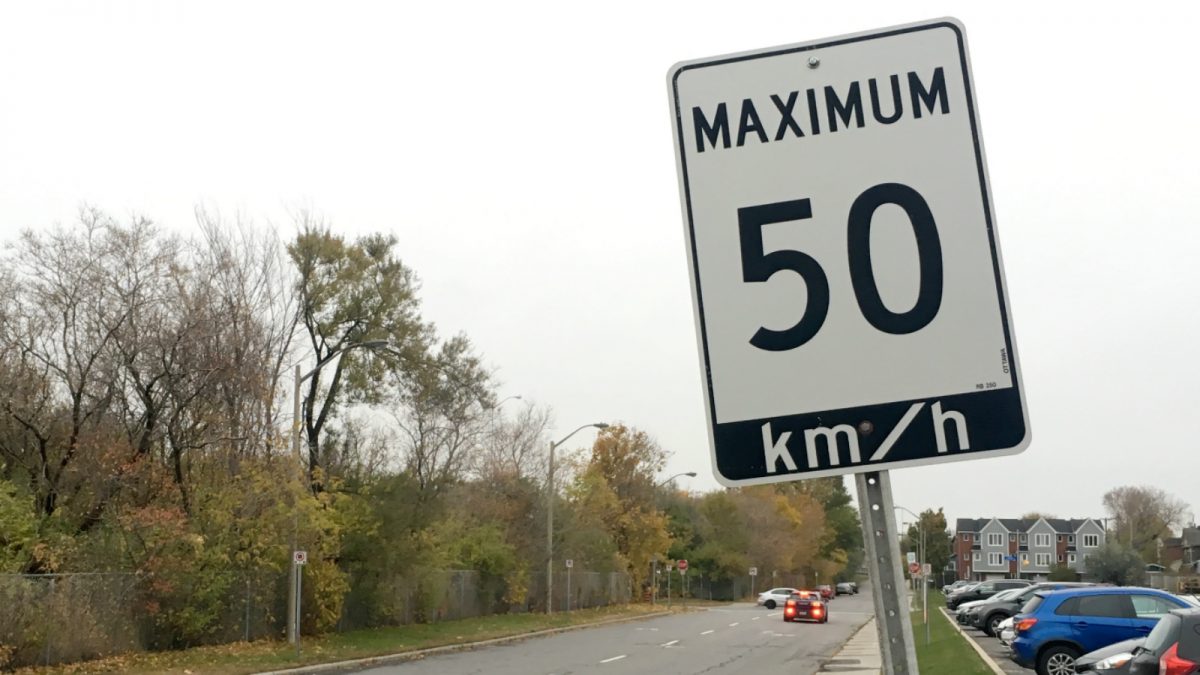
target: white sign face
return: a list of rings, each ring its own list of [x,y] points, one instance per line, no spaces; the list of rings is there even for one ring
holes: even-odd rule
[[[758,573],[757,567],[750,567],[749,570],[749,575],[753,577],[753,576],[757,576],[757,571]]]
[[[811,43],[682,63],[669,75],[683,205],[716,477],[731,486],[1013,453],[1026,447],[1028,436],[963,29],[955,20],[943,20]]]
[[[917,563],[917,558],[916,553],[912,551],[908,551],[906,555],[907,562],[911,565]]]
[[[566,559],[565,562],[565,567],[569,569],[573,567],[573,559]]]
[[[294,553],[294,565],[307,565],[307,552],[304,550],[295,550]]]

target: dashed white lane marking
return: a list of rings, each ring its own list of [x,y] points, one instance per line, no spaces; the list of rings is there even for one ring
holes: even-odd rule
[[[734,627],[738,625],[739,625],[740,622],[734,622],[730,624],[729,623],[729,627]]]
[[[680,640],[674,640],[662,644],[659,646],[664,647],[670,647],[673,645],[677,644]]]
[[[623,654],[617,656],[602,660],[598,663],[604,664],[616,661],[622,659],[626,658],[628,656]]]
[[[752,621],[756,621],[763,617],[754,617],[753,616]]]
[[[766,615],[770,618],[781,616],[783,612],[777,612]]]
[[[707,635],[712,633],[716,631],[710,629],[701,633],[700,635]]]

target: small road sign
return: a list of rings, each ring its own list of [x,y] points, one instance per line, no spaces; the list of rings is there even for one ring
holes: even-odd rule
[[[750,567],[749,570],[749,575],[753,577],[757,575],[758,571],[757,567]]]
[[[566,558],[565,563],[566,568],[572,568],[573,566],[573,559],[567,559]]]
[[[923,563],[921,572],[922,576],[930,576],[932,571],[931,567],[931,563]]]
[[[1018,560],[1018,557],[1015,555],[1005,555],[1005,560],[1010,562],[1014,562]]]
[[[906,560],[910,565],[917,562],[916,552],[912,551],[908,551],[906,555]]]
[[[293,561],[295,565],[307,565],[307,552],[304,550],[295,550],[293,556]]]
[[[678,567],[681,572],[686,572],[688,568],[688,562],[685,558],[678,561]]]
[[[915,562],[911,562],[913,563],[909,563],[909,571],[911,575],[916,576],[920,574],[921,570],[921,565]]]
[[[728,487],[1013,454],[1024,450],[1030,439],[963,26],[946,19],[807,43],[684,62],[669,72],[678,171],[715,476]]]

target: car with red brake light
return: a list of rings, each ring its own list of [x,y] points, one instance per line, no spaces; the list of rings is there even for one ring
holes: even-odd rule
[[[820,623],[828,623],[828,604],[819,591],[801,591],[792,594],[785,602],[783,616],[784,622],[803,621],[810,621]]]
[[[819,585],[817,588],[822,598],[826,600],[832,600],[835,596],[835,591],[833,587],[829,585]]]

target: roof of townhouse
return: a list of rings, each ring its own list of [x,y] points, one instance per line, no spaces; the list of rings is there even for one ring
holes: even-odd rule
[[[1053,528],[1055,532],[1069,534],[1074,533],[1089,520],[1095,521],[1098,519],[1076,519],[1046,518],[1047,523]],[[958,518],[956,522],[955,532],[980,532],[993,518]],[[1034,519],[1021,519],[999,518],[1001,525],[1011,532],[1028,532],[1038,521]],[[1200,545],[1200,529],[1185,528],[1184,536],[1186,540],[1190,529],[1195,539],[1195,543],[1189,545]]]

